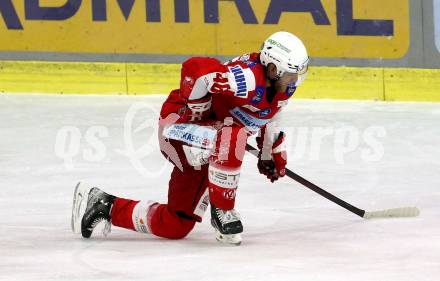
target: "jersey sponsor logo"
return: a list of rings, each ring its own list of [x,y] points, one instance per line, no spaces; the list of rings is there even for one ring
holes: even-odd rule
[[[257,62],[256,61],[252,61],[250,60],[250,56],[249,54],[245,54],[241,56],[240,55],[239,60],[244,63],[249,67],[247,68],[251,68],[256,65],[257,65]]]
[[[289,97],[293,96],[293,95],[296,90],[296,86],[294,85],[288,85],[286,89],[286,93],[285,91],[287,97]]]
[[[234,95],[239,97],[243,97],[243,98],[247,97],[248,93],[246,79],[242,67],[238,65],[235,66],[231,67],[230,66],[230,71],[233,73],[237,87],[237,90]]]
[[[255,107],[251,105],[245,104],[247,105],[244,105],[241,107],[249,109],[250,111],[255,112],[260,111],[260,109]]]
[[[255,66],[256,64],[257,66],[257,62],[248,61],[247,64],[248,68],[251,68]]]
[[[256,132],[262,127],[270,121],[270,119],[260,119],[249,114],[245,112],[238,107],[234,108],[235,109],[230,110],[230,113],[246,127],[250,132],[254,133]]]
[[[247,63],[250,59],[250,55],[249,54],[245,54],[241,56],[240,55],[239,60],[242,61],[243,63]]]
[[[266,108],[266,109],[259,111],[259,116],[262,117],[266,117],[271,111],[271,109],[270,108]]]
[[[194,84],[194,80],[193,78],[189,76],[185,76],[184,80],[183,81],[184,85],[186,85],[193,86]]]
[[[213,147],[213,143],[216,136],[216,130],[212,128],[197,125],[193,124],[174,124],[169,127],[165,129],[163,134],[165,138],[173,139],[184,142],[193,146],[209,149]]]
[[[208,174],[209,180],[210,182],[222,188],[234,189],[237,187],[240,175],[240,171],[239,170],[231,171],[221,170],[215,167],[211,166],[210,165]]]
[[[257,104],[261,102],[264,95],[265,89],[265,88],[261,86],[257,86],[255,92],[253,99],[252,97],[251,103],[256,105]]]

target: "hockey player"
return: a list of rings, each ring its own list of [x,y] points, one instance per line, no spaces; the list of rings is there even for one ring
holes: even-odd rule
[[[172,239],[180,239],[186,236],[193,228],[196,222],[201,222],[204,213],[210,204],[211,223],[215,230],[217,241],[237,245],[241,243],[241,233],[243,228],[239,214],[234,207],[241,166],[247,140],[250,135],[258,133],[257,142],[260,151],[257,165],[260,172],[273,182],[285,175],[286,157],[284,143],[284,133],[279,130],[276,121],[281,110],[305,78],[309,60],[306,49],[300,39],[287,32],[277,32],[269,37],[264,43],[259,53],[254,53],[241,56],[224,64],[213,58],[194,57],[184,62],[182,66],[180,88],[171,92],[162,107],[159,123],[159,140],[162,153],[174,166],[169,183],[167,205],[152,201],[138,201],[116,197],[108,194],[95,187],[91,188],[78,184],[75,190],[72,220],[72,229],[77,232],[81,231],[83,237],[89,238],[98,222],[105,220],[108,233],[110,224],[140,232],[151,233],[157,236]]]

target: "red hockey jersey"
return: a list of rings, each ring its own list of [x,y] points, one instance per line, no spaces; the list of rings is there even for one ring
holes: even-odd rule
[[[209,121],[204,119],[223,121],[225,118],[232,117],[235,123],[245,128],[251,133],[256,133],[274,117],[287,102],[297,88],[289,86],[285,93],[270,93],[271,89],[268,85],[264,66],[260,62],[258,53],[243,55],[224,64],[215,59],[196,57],[185,61],[182,66],[180,89],[172,91],[162,108],[161,117],[165,117],[171,113],[178,113],[181,117],[177,122],[192,122]],[[188,119],[189,103],[201,107],[209,108],[209,113],[196,120]]]

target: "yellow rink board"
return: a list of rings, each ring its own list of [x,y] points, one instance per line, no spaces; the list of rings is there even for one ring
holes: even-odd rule
[[[383,100],[383,70],[379,68],[365,68],[343,67],[311,67],[306,80],[303,85],[299,88],[295,94],[299,98],[317,98],[340,99],[377,100]]]
[[[180,64],[147,64],[127,63],[127,74],[128,94],[138,95],[156,93],[169,93],[171,90],[179,87],[180,77]]]
[[[179,86],[180,76],[180,64],[174,64],[120,63],[50,62],[0,61],[0,93],[44,93],[67,94],[116,94],[129,95],[166,94]],[[401,101],[433,101],[440,102],[440,69],[378,68],[332,67],[311,67],[304,85],[299,88],[295,94],[296,98],[374,100]]]
[[[79,94],[93,93],[94,94],[126,94],[126,75],[125,64],[121,63],[95,63],[33,62],[4,61],[0,63],[0,92],[37,93]]]
[[[398,71],[391,69],[384,69],[384,75],[386,99],[392,101],[440,101],[440,69],[412,69],[406,68]]]

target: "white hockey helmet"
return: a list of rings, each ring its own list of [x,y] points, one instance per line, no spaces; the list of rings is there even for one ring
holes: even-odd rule
[[[308,68],[309,59],[306,48],[301,40],[294,35],[288,32],[281,31],[273,34],[263,43],[260,53],[260,60],[263,65],[267,66],[272,62],[277,68],[277,74],[280,78],[285,72],[294,73],[298,73],[298,80],[295,86],[299,86],[305,79]]]

